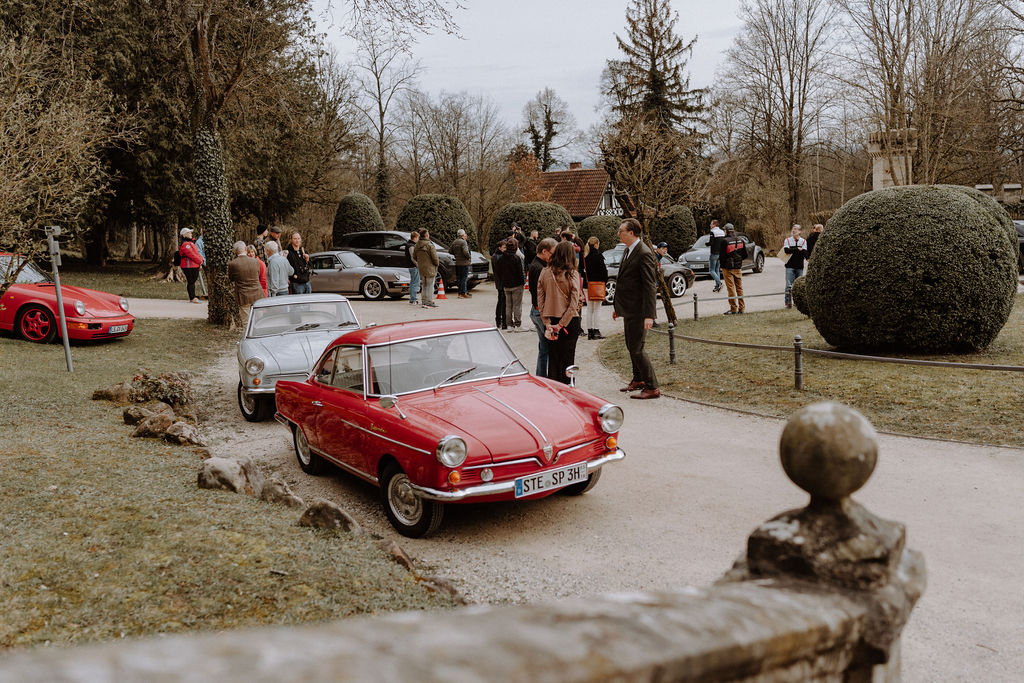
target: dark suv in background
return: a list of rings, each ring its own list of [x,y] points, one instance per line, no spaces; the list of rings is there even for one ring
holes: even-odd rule
[[[334,249],[354,252],[373,265],[385,267],[406,267],[406,259],[404,249],[408,239],[408,233],[396,231],[368,231],[348,233],[335,242]],[[457,287],[454,259],[446,247],[434,242],[435,247],[438,253],[439,269],[446,291],[455,291]],[[473,289],[478,283],[487,279],[489,270],[489,261],[480,252],[471,251],[471,268],[468,280],[468,288]]]

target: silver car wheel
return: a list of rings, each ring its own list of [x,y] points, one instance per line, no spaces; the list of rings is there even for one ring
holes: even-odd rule
[[[404,472],[400,472],[392,477],[388,483],[387,496],[388,505],[395,517],[403,524],[413,526],[419,522],[423,515],[423,507],[422,500],[415,493],[407,476]]]
[[[606,281],[606,293],[605,302],[611,305],[614,301],[615,292],[616,288],[616,279],[610,279]]]
[[[678,273],[670,277],[669,284],[670,293],[673,298],[682,296],[686,290],[686,282],[685,277],[681,274]]]
[[[371,278],[364,281],[361,290],[362,295],[367,299],[376,300],[383,298],[386,293],[382,282],[375,278]]]
[[[247,414],[251,415],[255,413],[256,409],[256,398],[248,392],[242,391],[240,395],[243,411]]]
[[[301,464],[309,466],[313,457],[307,440],[301,428],[297,427],[295,429],[295,448],[297,456]]]

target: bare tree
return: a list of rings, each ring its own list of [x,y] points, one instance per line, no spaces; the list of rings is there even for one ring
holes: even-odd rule
[[[579,142],[581,137],[575,118],[570,111],[568,104],[550,88],[545,88],[524,106],[523,115],[524,133],[527,137],[534,156],[539,161],[541,170],[546,172],[559,161],[556,154]]]

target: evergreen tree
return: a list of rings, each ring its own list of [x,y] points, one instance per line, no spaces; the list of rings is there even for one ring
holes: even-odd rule
[[[602,83],[604,95],[610,99],[613,111],[621,117],[650,116],[663,128],[680,128],[689,133],[695,132],[705,109],[703,102],[704,89],[690,89],[689,78],[683,70],[698,38],[685,43],[675,30],[679,14],[671,10],[669,0],[632,0],[626,15],[626,38],[616,35],[616,40],[623,59],[608,60]]]

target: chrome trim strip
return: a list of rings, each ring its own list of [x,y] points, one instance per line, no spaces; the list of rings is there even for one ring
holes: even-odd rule
[[[448,336],[454,336],[460,334],[481,332],[493,330],[497,330],[496,326],[468,330],[454,331],[424,335],[416,337],[406,338],[381,342],[374,344],[364,344],[365,348],[376,348],[382,346],[387,346],[393,344],[403,343],[425,339],[436,338]]]
[[[510,461],[494,462],[487,464],[463,467],[462,470],[474,470],[499,467],[511,465],[515,465],[533,462],[539,466],[543,467],[541,460],[535,457],[529,457]]]
[[[476,387],[472,387],[476,390],[509,409],[518,415],[534,428],[540,436],[542,440],[542,446],[548,444],[549,442],[547,438],[537,425],[521,412],[513,407],[490,394]]]
[[[457,502],[469,498],[514,492],[515,486],[515,479],[502,482],[493,482],[451,491],[443,491],[413,484],[411,486],[418,496],[426,500],[442,502]],[[609,463],[621,460],[625,457],[625,453],[620,449],[616,448],[614,452],[610,452],[599,458],[587,462],[588,468],[588,475]],[[557,469],[565,465],[560,465],[549,469]]]
[[[273,394],[275,390],[275,385],[268,386],[262,385],[259,387],[245,387],[243,384],[243,389],[244,393],[251,394]]]
[[[562,456],[580,449],[585,448],[603,440],[600,436],[599,438],[571,447],[558,451],[556,455],[556,460]]]

